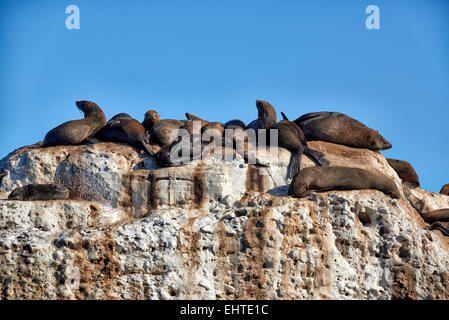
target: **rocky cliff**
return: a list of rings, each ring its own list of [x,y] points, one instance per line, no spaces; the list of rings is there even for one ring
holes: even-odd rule
[[[247,165],[239,154],[232,162],[211,158],[181,167],[159,168],[154,161],[126,144],[101,143],[78,146],[41,148],[39,144],[18,149],[1,161],[0,208],[0,298],[5,299],[382,299],[401,298],[424,299],[449,299],[449,260],[448,239],[438,231],[431,231],[419,215],[425,211],[449,207],[449,197],[405,186],[380,153],[321,142],[310,142],[311,147],[325,153],[333,165],[357,167],[384,173],[395,181],[403,195],[400,199],[392,199],[378,190],[318,192],[304,199],[294,199],[286,195],[288,186],[287,169],[291,153],[280,148],[277,158],[268,152],[259,155],[259,161],[270,167]],[[13,189],[30,183],[58,183],[70,188],[70,200],[46,201],[7,201],[7,195]],[[303,157],[303,167],[314,165],[309,159]]]

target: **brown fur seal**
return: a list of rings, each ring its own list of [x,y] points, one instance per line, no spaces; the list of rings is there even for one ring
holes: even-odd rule
[[[186,126],[181,127],[189,132],[189,138],[179,136],[177,141],[168,146],[166,146],[159,151],[156,156],[156,161],[159,166],[178,166],[187,164],[191,161],[206,157],[212,151],[215,146],[221,146],[223,143],[223,136],[225,127],[222,123],[216,122],[210,122],[201,127],[199,132],[194,131],[193,123],[199,120],[194,120],[189,122]],[[190,153],[186,155],[182,155],[182,150],[183,146],[189,149]],[[197,122],[197,129],[201,125]],[[194,149],[197,145],[199,149]],[[186,143],[189,145],[184,145]]]
[[[432,211],[425,213],[422,214],[422,218],[427,222],[431,223],[437,221],[449,221],[449,208],[447,209],[441,209]]]
[[[278,131],[278,146],[288,149],[291,153],[290,171],[290,177],[294,177],[299,171],[301,167],[301,157],[303,153],[312,159],[317,165],[326,166],[331,162],[324,158],[324,154],[318,151],[308,148],[306,139],[301,129],[294,123],[287,120],[283,120],[277,123],[276,122],[276,112],[273,106],[267,102],[258,100],[257,99],[256,104],[258,111],[258,123],[257,127],[260,129],[274,129]],[[268,145],[273,143],[268,131],[267,133]]]
[[[291,152],[290,177],[294,177],[301,169],[301,158],[303,153],[320,166],[327,166],[331,163],[326,159],[324,154],[316,150],[311,149],[307,146],[307,142],[300,128],[292,122],[285,120],[283,120],[278,123],[270,127],[270,129],[278,129],[278,146],[285,148]]]
[[[44,201],[53,200],[65,200],[69,198],[69,190],[65,187],[52,184],[30,184],[23,187],[16,188],[9,194],[8,198],[9,200],[30,201],[36,201],[40,200]]]
[[[412,183],[418,187],[420,186],[419,178],[416,172],[409,162],[395,159],[388,158],[385,160],[387,160],[389,164],[396,172],[401,180],[404,182]]]
[[[188,122],[182,120],[166,119],[160,120],[159,115],[156,111],[152,110],[146,112],[144,121],[142,123],[146,130],[148,130],[150,134],[150,140],[156,142],[162,147],[169,145],[177,139],[178,135],[179,128],[183,127]]]
[[[91,137],[106,125],[106,118],[103,112],[99,106],[93,102],[87,101],[77,101],[76,105],[85,115],[84,119],[68,121],[49,131],[45,137],[42,146],[44,147],[62,145],[79,145],[87,139]]]
[[[271,104],[266,101],[260,100],[256,100],[256,106],[258,110],[258,118],[250,123],[246,128],[247,130],[250,129],[257,131],[259,129],[267,129],[273,125],[277,123],[277,117],[276,112],[274,108]]]
[[[308,141],[318,140],[360,148],[367,148],[375,151],[389,149],[393,146],[376,131],[368,127],[362,123],[344,114],[336,112],[314,112],[303,115],[294,121],[303,131]]]
[[[348,190],[377,189],[394,198],[400,198],[400,193],[394,182],[389,178],[382,174],[377,174],[364,169],[335,166],[329,167],[311,167],[301,170],[293,179],[288,191],[288,195],[299,198],[305,197],[313,191]]]
[[[178,140],[169,145],[162,148],[157,152],[156,157],[156,163],[160,166],[164,167],[177,166],[182,166],[187,164],[194,160],[200,159],[209,153],[214,148],[215,144],[214,142],[200,142],[200,150],[194,150],[193,145],[197,138],[193,134],[188,137],[179,137]],[[182,151],[184,143],[188,144],[187,148],[191,151],[186,155],[182,155]]]
[[[445,195],[449,195],[449,184],[447,184],[443,186],[440,192],[440,194]]]
[[[203,133],[207,130],[215,130],[220,133],[223,134],[225,129],[225,125],[219,122],[210,122],[201,127],[201,133]]]
[[[120,113],[111,118],[108,122],[105,127],[100,130],[96,135],[101,139],[107,141],[128,143],[144,150],[149,155],[153,156],[155,153],[149,149],[147,145],[149,142],[149,136],[146,131],[143,125],[129,115],[125,113]]]
[[[245,123],[243,121],[236,119],[228,121],[224,124],[225,128],[228,132],[225,131],[224,138],[224,144],[229,147],[231,147],[234,149],[238,148],[237,147],[237,142],[243,143],[246,137],[245,133],[246,127]],[[228,131],[231,130],[233,131]]]

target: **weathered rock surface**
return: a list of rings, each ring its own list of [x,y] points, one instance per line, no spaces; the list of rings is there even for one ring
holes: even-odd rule
[[[395,200],[376,190],[326,192],[313,194],[307,199],[287,198],[289,152],[279,148],[277,157],[267,152],[259,155],[259,162],[271,166],[261,167],[246,164],[240,155],[230,162],[212,158],[175,168],[158,168],[153,160],[124,144],[106,143],[40,148],[39,144],[16,150],[1,161],[0,208],[0,298],[5,299],[389,299],[394,298],[449,299],[449,259],[448,240],[438,231],[431,231],[420,216],[422,212],[449,207],[449,197],[405,186],[380,153],[322,142],[311,142],[309,147],[324,152],[333,165],[357,167],[382,173],[392,178],[405,196]],[[69,188],[72,200],[56,201],[7,201],[6,196],[15,188],[29,183],[59,183]],[[315,165],[308,158],[303,157],[303,167]]]

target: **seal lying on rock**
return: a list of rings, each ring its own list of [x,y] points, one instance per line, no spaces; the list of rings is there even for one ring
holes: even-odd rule
[[[223,137],[225,129],[225,125],[219,122],[209,122],[208,124],[204,125],[201,129],[201,139],[208,139],[209,142],[213,138],[214,138],[213,142],[214,142],[216,146],[223,145]],[[206,136],[207,133],[207,138]]]
[[[326,166],[330,164],[328,160],[324,158],[324,154],[318,151],[308,148],[306,139],[301,129],[294,123],[285,119],[277,123],[276,112],[273,106],[267,102],[258,100],[257,99],[256,104],[258,111],[258,123],[257,127],[260,129],[268,129],[267,136],[269,140],[268,144],[273,145],[274,142],[272,138],[269,134],[271,129],[277,130],[278,134],[278,141],[277,139],[278,146],[285,148],[291,152],[290,173],[291,177],[295,176],[299,171],[301,167],[301,157],[303,153],[310,157],[312,161],[322,166]]]
[[[288,195],[299,198],[306,197],[313,191],[348,190],[353,190],[374,189],[379,190],[394,198],[400,198],[400,193],[393,180],[380,173],[377,174],[363,169],[337,166],[331,166],[329,167],[311,167],[303,169],[293,178],[288,191]]]
[[[189,136],[179,136],[177,140],[171,144],[162,148],[156,155],[156,161],[159,166],[178,166],[185,165],[194,160],[206,157],[214,148],[216,146],[222,146],[225,127],[222,123],[216,122],[209,122],[202,126],[200,131],[195,131],[200,129],[199,122],[197,128],[192,124],[197,120],[193,120],[181,128],[187,130]],[[186,154],[182,154],[183,148],[188,149],[190,153]]]
[[[445,195],[449,195],[449,184],[447,184],[443,186],[440,192],[440,194]]]
[[[409,162],[402,160],[388,158],[386,159],[391,167],[395,170],[399,177],[403,182],[407,182],[416,185],[418,188],[420,184],[419,179],[419,178],[416,172]]]
[[[85,115],[84,119],[68,121],[49,131],[44,138],[42,146],[44,147],[62,145],[79,145],[87,139],[91,137],[106,125],[106,118],[103,112],[99,106],[93,102],[87,101],[77,101],[76,105]]]
[[[428,212],[422,214],[422,218],[427,222],[431,223],[437,221],[449,221],[449,208],[447,209],[443,209],[435,210]]]
[[[208,155],[215,146],[215,142],[206,142],[202,141],[199,146],[200,146],[200,150],[196,150],[192,147],[196,138],[192,135],[188,137],[179,137],[178,140],[171,144],[162,148],[157,152],[156,157],[156,163],[160,166],[165,167],[178,166],[182,166],[187,164],[194,160],[202,158]],[[182,155],[183,147],[184,142],[188,144],[187,149],[188,147],[189,153]],[[187,142],[183,139],[188,139]]]
[[[30,184],[23,187],[16,188],[9,194],[8,198],[9,200],[30,201],[35,201],[40,200],[44,201],[53,200],[65,200],[69,198],[69,190],[65,187],[52,184]]]
[[[107,122],[106,126],[97,133],[97,137],[103,140],[107,141],[128,143],[144,150],[149,155],[153,156],[155,153],[149,149],[147,145],[149,142],[149,136],[146,131],[143,125],[124,112],[116,115]]]
[[[145,118],[142,124],[145,128],[150,134],[150,140],[156,142],[162,147],[169,145],[174,142],[177,138],[179,129],[185,125],[186,125],[187,121],[171,119],[164,119],[160,120],[159,115],[155,110],[151,110],[145,113]]]
[[[389,149],[393,146],[376,131],[368,127],[362,123],[344,114],[336,112],[314,112],[303,115],[294,121],[303,131],[308,141],[318,140],[360,148],[367,148],[375,151]]]
[[[244,122],[240,120],[236,119],[228,121],[224,124],[225,128],[225,132],[224,139],[224,145],[227,146],[234,148],[232,149],[238,149],[236,148],[243,147],[244,140],[247,138],[245,134],[246,126]]]

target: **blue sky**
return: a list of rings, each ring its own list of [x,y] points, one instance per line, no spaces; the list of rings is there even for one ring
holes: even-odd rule
[[[99,104],[109,118],[120,112],[127,112],[140,121],[147,110],[156,109],[162,117],[183,119],[186,110],[212,121],[223,121],[239,118],[248,123],[257,116],[255,99],[267,100],[293,118],[313,111],[337,111],[345,113],[376,129],[394,145],[391,150],[382,153],[386,156],[409,161],[415,168],[425,189],[438,192],[443,184],[449,183],[449,1],[438,0],[304,1],[109,1],[89,0],[51,1],[1,0],[0,5],[0,80],[1,134],[0,157],[21,146],[41,141],[47,131],[63,122],[83,117],[74,105],[76,100],[91,100]],[[380,8],[380,30],[368,30],[365,26],[365,7],[373,4]],[[80,30],[67,30],[65,8],[72,3],[80,8]]]

